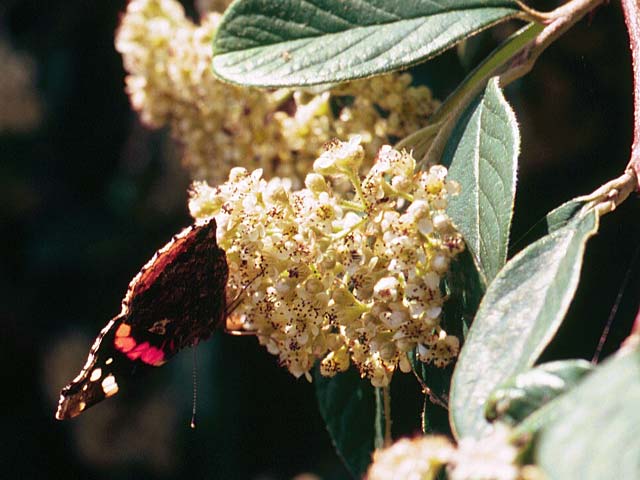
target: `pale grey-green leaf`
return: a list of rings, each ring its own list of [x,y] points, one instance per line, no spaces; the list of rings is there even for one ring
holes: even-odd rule
[[[608,359],[574,389],[559,399],[559,404],[554,407],[553,421],[547,422],[542,429],[535,453],[536,463],[542,467],[551,480],[575,480],[636,479],[640,477],[640,351],[634,350]]]
[[[276,2],[265,0],[237,0],[225,13],[214,41],[214,71],[222,78],[230,82],[253,86],[274,87],[346,81],[400,69],[437,55],[466,37],[516,15],[519,10],[514,0],[280,0]]]
[[[453,132],[444,153],[442,163],[449,166],[449,179],[457,181],[461,187],[460,194],[450,199],[447,212],[462,235],[486,284],[490,282],[506,262],[510,229],[515,195],[517,166],[520,138],[515,115],[506,101],[498,85],[499,80],[495,77],[489,81],[485,90],[461,118]]]
[[[571,200],[563,204],[547,214],[546,216],[547,230],[550,233],[566,225],[580,214],[581,211],[588,202],[582,198],[579,197]]]
[[[479,436],[488,430],[489,425],[484,416],[485,404],[493,390],[513,376],[531,367],[555,334],[565,315],[578,284],[586,241],[597,231],[598,217],[596,211],[590,210],[572,222],[535,242],[510,260],[490,285],[482,301],[454,371],[450,401],[450,414],[452,426],[458,436]]]
[[[581,359],[561,360],[542,364],[524,372],[516,375],[492,392],[486,405],[485,417],[492,421],[499,420],[513,425],[521,422],[530,415],[561,395],[567,392],[582,380],[584,376],[593,370],[593,364]]]

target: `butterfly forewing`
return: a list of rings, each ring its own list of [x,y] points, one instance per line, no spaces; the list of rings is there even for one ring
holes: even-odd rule
[[[74,417],[92,405],[116,393],[120,387],[117,381],[132,374],[137,364],[160,366],[181,349],[208,338],[223,321],[225,314],[225,292],[228,270],[224,251],[216,245],[216,221],[212,220],[188,227],[157,252],[132,281],[122,303],[121,313],[106,325],[95,340],[84,367],[76,378],[62,390],[56,418],[63,419]]]

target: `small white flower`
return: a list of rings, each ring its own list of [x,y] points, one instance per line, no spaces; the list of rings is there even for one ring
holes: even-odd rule
[[[381,300],[386,301],[393,301],[397,300],[399,283],[397,277],[384,277],[378,281],[374,287],[374,296]]]
[[[425,436],[411,439],[407,438],[400,439],[388,448],[374,451],[373,462],[367,474],[368,480],[435,480],[438,474],[446,464],[450,462],[455,452],[455,448],[445,436]]]
[[[491,434],[480,439],[467,437],[460,440],[457,450],[452,459],[452,467],[448,471],[449,478],[453,480],[517,480],[519,476],[519,467],[516,462],[518,449],[509,442],[509,431],[502,427],[496,427]]]
[[[361,136],[355,135],[347,142],[335,142],[329,145],[328,147],[313,164],[314,171],[323,175],[344,174],[357,171],[364,157],[364,150],[361,144]]]

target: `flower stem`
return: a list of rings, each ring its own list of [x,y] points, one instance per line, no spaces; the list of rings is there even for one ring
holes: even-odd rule
[[[339,240],[340,240],[348,235],[360,226],[365,222],[367,221],[367,217],[363,217],[360,221],[351,226],[331,235],[330,236],[331,241],[335,242]]]
[[[349,172],[348,177],[354,188],[357,197],[366,210],[368,204],[365,198],[360,179],[357,172]]]
[[[523,76],[530,71],[538,58],[549,46],[587,14],[607,0],[572,0],[558,8],[549,14],[552,19],[527,47],[528,54],[512,65],[501,75],[501,85],[504,86]]]
[[[365,207],[360,203],[354,201],[346,200],[341,200],[339,203],[341,207],[354,211],[359,212],[363,212],[365,211]]]
[[[384,417],[385,426],[384,439],[384,446],[388,447],[392,444],[391,425],[391,408],[390,387],[387,386],[383,388]]]

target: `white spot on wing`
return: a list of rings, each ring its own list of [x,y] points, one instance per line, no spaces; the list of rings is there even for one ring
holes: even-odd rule
[[[115,323],[118,317],[110,320],[106,325],[100,332],[93,344],[91,348],[87,359],[84,366],[80,372],[71,382],[72,384],[81,381],[86,375],[88,371],[94,364],[95,355],[99,348],[103,338],[106,334],[112,327]]]
[[[104,393],[106,397],[109,397],[116,394],[118,392],[119,388],[114,376],[110,374],[104,378],[101,384]]]

